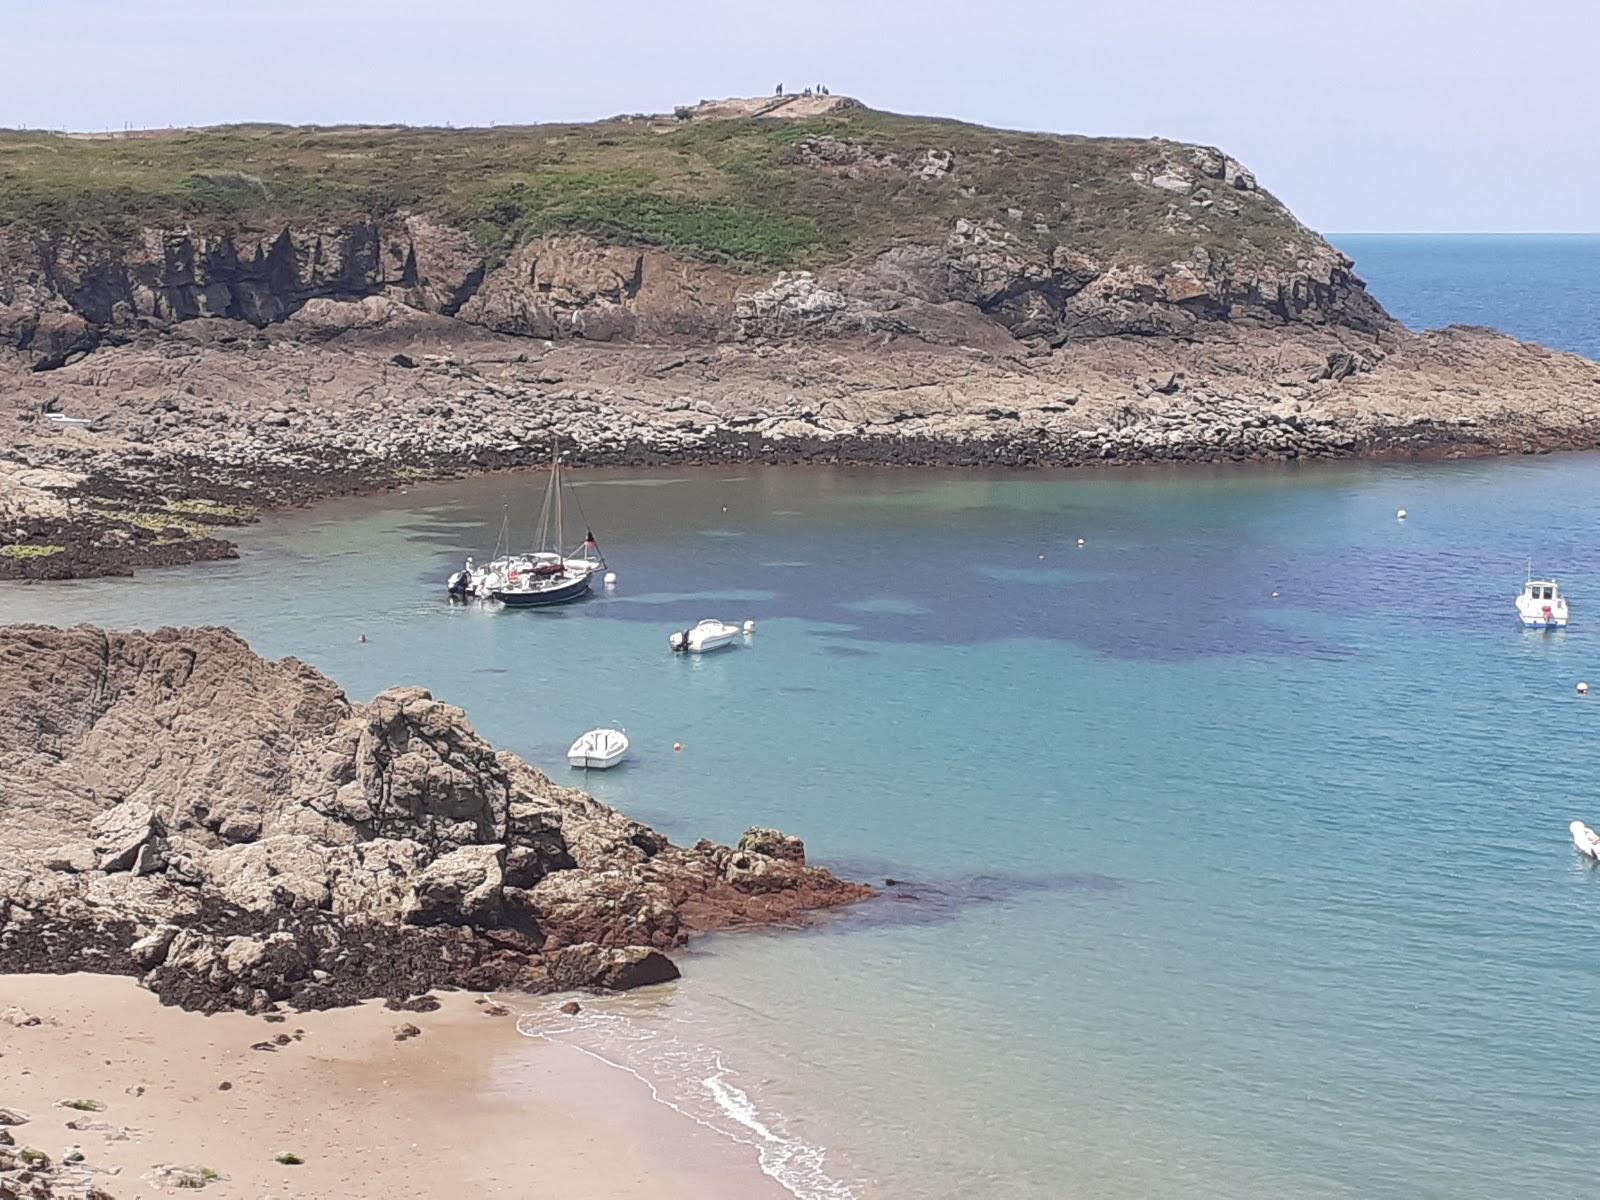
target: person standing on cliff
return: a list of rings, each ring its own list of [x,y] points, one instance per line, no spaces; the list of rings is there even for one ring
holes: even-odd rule
[[[775,95],[781,97],[783,94],[783,86],[781,82],[777,84],[775,91]]]

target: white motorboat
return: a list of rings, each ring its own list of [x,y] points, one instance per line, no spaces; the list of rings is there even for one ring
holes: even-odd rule
[[[1558,585],[1555,580],[1534,580],[1530,576],[1525,584],[1524,592],[1516,598],[1516,606],[1522,623],[1525,627],[1544,628],[1562,628],[1568,624],[1568,603],[1560,593]]]
[[[741,632],[741,626],[714,619],[701,620],[694,628],[669,634],[669,645],[674,652],[705,653],[732,644]]]
[[[568,760],[571,767],[589,769],[606,769],[617,765],[627,754],[630,743],[625,733],[618,729],[600,728],[583,733],[569,748]]]
[[[1570,823],[1569,828],[1575,848],[1590,859],[1600,862],[1600,835],[1581,821],[1575,820]]]

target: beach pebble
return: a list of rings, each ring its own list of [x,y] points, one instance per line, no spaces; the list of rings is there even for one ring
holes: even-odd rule
[[[394,1027],[394,1040],[398,1042],[420,1036],[422,1031],[415,1025],[411,1023],[403,1023]]]
[[[486,1015],[497,1017],[508,1015],[510,1010],[504,1006],[497,1003],[487,1003],[483,1010]]]
[[[297,1040],[288,1034],[280,1033],[271,1040],[277,1045],[282,1046],[290,1045],[292,1041]]]
[[[0,1126],[16,1126],[26,1124],[31,1120],[28,1114],[17,1109],[0,1107]]]
[[[576,1001],[567,1001],[560,1006],[560,1012],[569,1015],[575,1015],[581,1012],[581,1005]]]
[[[74,1164],[84,1162],[85,1156],[79,1148],[74,1147],[63,1156],[63,1162],[69,1164]]]
[[[9,1006],[0,1016],[0,1023],[17,1028],[38,1027],[44,1023],[44,1019],[17,1006]]]
[[[218,1091],[227,1091],[231,1090],[233,1085],[229,1081],[223,1080],[218,1085]]]
[[[0,1146],[11,1146],[15,1145],[15,1138],[7,1128],[0,1128]]]

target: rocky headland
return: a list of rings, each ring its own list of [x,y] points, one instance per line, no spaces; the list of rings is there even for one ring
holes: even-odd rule
[[[1477,328],[1407,331],[1367,291],[1350,260],[1302,224],[1238,162],[1215,148],[1164,141],[1032,135],[876,112],[838,96],[703,103],[664,117],[621,117],[591,125],[465,130],[239,127],[107,137],[6,133],[0,232],[0,577],[93,574],[232,554],[223,531],[264,507],[420,478],[535,464],[559,441],[573,465],[799,461],[998,465],[1295,460],[1360,456],[1522,453],[1600,445],[1600,364]]]
[[[367,704],[352,704],[329,679],[295,659],[267,662],[226,629],[164,629],[149,633],[0,626],[0,973],[89,972],[132,975],[167,1003],[202,1011],[328,1008],[380,996],[396,1006],[426,1006],[430,989],[623,989],[677,977],[669,952],[695,933],[735,926],[794,922],[807,912],[863,900],[871,891],[807,864],[799,839],[754,828],[733,848],[704,841],[685,848],[484,742],[456,708],[415,687],[391,689]]]

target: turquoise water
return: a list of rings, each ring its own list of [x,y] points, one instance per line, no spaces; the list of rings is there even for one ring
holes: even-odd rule
[[[242,561],[111,581],[0,589],[6,620],[230,623],[267,654],[308,658],[361,698],[390,683],[419,681],[466,708],[484,734],[552,769],[574,734],[599,722],[625,725],[638,750],[629,766],[588,780],[595,793],[682,838],[730,838],[757,821],[803,834],[814,857],[865,878],[911,880],[882,899],[804,933],[725,936],[699,944],[678,986],[524,1023],[636,1070],[687,1115],[760,1148],[767,1169],[805,1197],[1578,1197],[1595,1190],[1584,1156],[1600,1107],[1592,1050],[1600,985],[1600,876],[1572,853],[1566,822],[1600,818],[1593,749],[1600,712],[1573,684],[1599,678],[1599,457],[1556,456],[1477,463],[1106,474],[763,470],[584,475],[579,493],[621,584],[585,605],[543,614],[450,607],[441,588],[461,549],[491,541],[503,505],[535,506],[542,480],[496,477],[281,515],[246,533]],[[1573,595],[1574,624],[1561,634],[1524,633],[1511,606],[1529,558]],[[749,645],[691,661],[667,653],[667,632],[710,615],[760,623]]]
[[[1520,338],[1600,359],[1600,233],[1561,235],[1435,235],[1335,234],[1330,239],[1356,261],[1356,272],[1394,316],[1414,328],[1434,328],[1449,324],[1476,324],[1502,329]]]

